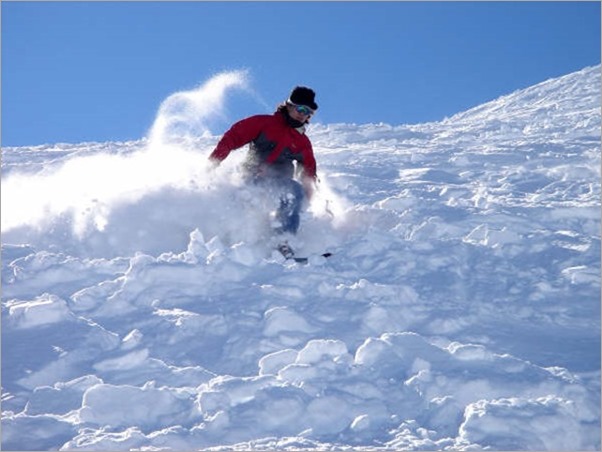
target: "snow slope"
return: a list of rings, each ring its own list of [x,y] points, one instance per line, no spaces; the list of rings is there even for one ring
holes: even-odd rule
[[[248,89],[244,73],[221,74],[193,92],[176,94],[165,101],[149,138],[127,143],[85,143],[6,148],[2,151],[2,450],[212,450],[251,449],[586,450],[600,450],[600,206],[601,88],[600,65],[524,89],[436,123],[394,126],[385,124],[315,124],[310,128],[321,175],[320,191],[305,215],[294,247],[311,258],[307,266],[283,261],[270,250],[266,215],[270,203],[241,182],[237,169],[245,151],[238,151],[213,173],[205,167],[206,157],[220,137],[211,134],[209,108],[224,106],[232,89]],[[335,253],[328,260],[318,255],[326,250]]]

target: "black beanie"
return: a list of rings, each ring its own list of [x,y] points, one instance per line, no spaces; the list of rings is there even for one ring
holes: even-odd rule
[[[301,86],[296,86],[292,91],[288,100],[291,103],[298,105],[303,105],[308,107],[313,110],[317,110],[318,106],[315,100],[315,92],[311,89],[307,87]]]

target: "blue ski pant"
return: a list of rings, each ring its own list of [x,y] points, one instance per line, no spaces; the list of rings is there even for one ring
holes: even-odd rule
[[[283,178],[257,178],[252,181],[257,185],[262,187],[277,201],[276,216],[276,220],[279,225],[275,229],[276,234],[287,233],[296,234],[299,228],[300,222],[300,214],[304,199],[304,190],[301,184],[293,179]]]

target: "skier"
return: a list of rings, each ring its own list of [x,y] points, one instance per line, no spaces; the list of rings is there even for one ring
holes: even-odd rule
[[[255,115],[235,123],[223,136],[209,157],[213,166],[217,166],[234,150],[249,143],[249,151],[243,167],[245,178],[251,183],[262,186],[274,197],[278,204],[275,216],[274,233],[279,236],[286,233],[296,234],[299,227],[301,210],[305,199],[311,199],[316,184],[316,163],[311,143],[305,133],[307,124],[319,106],[315,101],[315,92],[310,88],[303,86],[296,86],[286,101],[280,104],[272,115]],[[277,248],[287,259],[293,257],[294,252],[283,238]]]

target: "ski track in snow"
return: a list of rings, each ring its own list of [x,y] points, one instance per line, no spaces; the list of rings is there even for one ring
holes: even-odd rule
[[[2,450],[264,450],[268,449],[553,450],[600,450],[600,65],[521,90],[439,122],[394,126],[383,124],[314,124],[309,130],[318,162],[322,188],[305,215],[294,247],[311,258],[307,266],[282,261],[270,249],[263,212],[271,206],[251,189],[242,186],[236,170],[246,151],[237,151],[213,173],[205,168],[206,157],[219,138],[192,123],[190,135],[169,138],[168,121],[161,121],[161,140],[47,145],[2,149]],[[185,124],[188,118],[177,102],[212,102],[219,106],[227,89],[245,86],[243,73],[212,80],[193,96],[180,93],[167,104]],[[324,251],[334,252],[329,259],[318,257]]]

